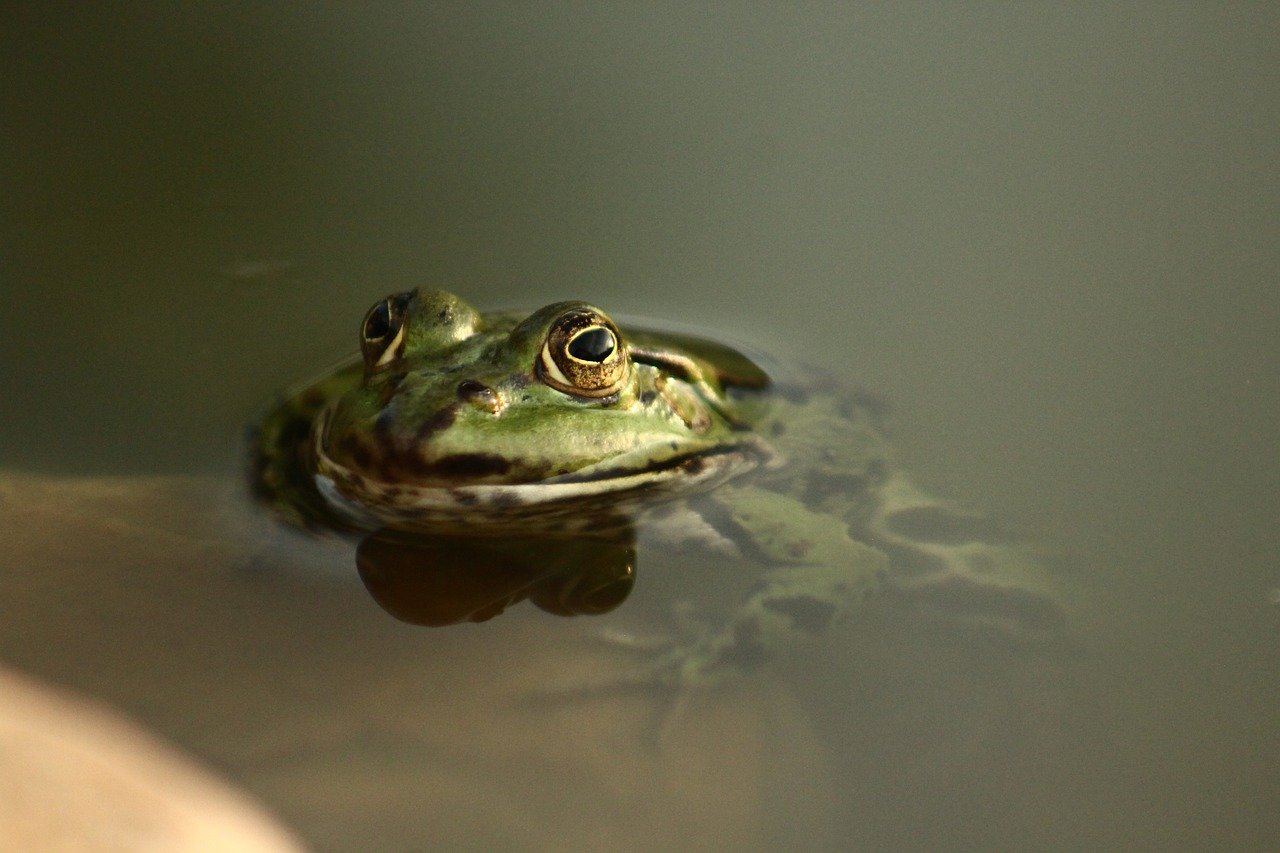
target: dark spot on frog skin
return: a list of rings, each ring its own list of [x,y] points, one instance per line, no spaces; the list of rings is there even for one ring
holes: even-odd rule
[[[383,409],[376,418],[373,425],[374,431],[382,441],[386,441],[391,431],[395,415],[392,408],[388,407]]]
[[[306,417],[291,418],[281,429],[280,437],[278,442],[280,446],[285,447],[302,446],[309,436],[311,429],[311,422]]]
[[[421,423],[416,433],[418,440],[422,441],[428,439],[433,435],[450,427],[455,421],[459,408],[457,404],[450,404],[436,412]]]
[[[372,450],[362,441],[354,435],[348,435],[340,441],[337,449],[358,468],[368,470],[373,460]]]
[[[795,597],[766,600],[763,605],[768,610],[788,617],[797,628],[811,634],[819,634],[826,630],[836,613],[836,606],[830,602],[821,600],[810,596],[795,596]]]
[[[510,461],[496,454],[480,453],[463,453],[443,457],[429,466],[433,473],[447,477],[480,477],[505,474],[511,467]]]
[[[638,402],[642,405],[649,405],[656,399],[657,395],[655,391],[651,390],[647,390],[640,393],[638,397]]]

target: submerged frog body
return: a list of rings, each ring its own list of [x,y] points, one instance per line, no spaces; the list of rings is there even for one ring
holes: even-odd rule
[[[536,536],[580,543],[643,519],[688,544],[703,544],[729,558],[763,566],[760,582],[725,625],[704,632],[660,661],[654,673],[684,683],[705,681],[751,668],[793,637],[821,633],[886,580],[928,603],[952,598],[977,605],[973,619],[1035,632],[1055,627],[1062,619],[1049,580],[1018,545],[996,541],[969,516],[921,493],[893,468],[873,400],[827,387],[776,386],[756,363],[732,348],[702,338],[618,327],[603,311],[582,302],[559,302],[529,314],[482,314],[455,296],[439,291],[411,291],[379,301],[362,320],[360,359],[301,390],[274,410],[258,432],[257,492],[289,520],[303,526],[419,537],[450,536],[478,542]]]

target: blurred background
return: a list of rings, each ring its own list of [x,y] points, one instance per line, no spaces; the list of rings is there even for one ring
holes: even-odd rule
[[[132,3],[4,5],[0,18],[0,466],[36,473],[239,475],[243,433],[273,396],[353,350],[362,312],[383,294],[419,285],[451,289],[485,309],[585,298],[616,314],[673,319],[745,341],[789,363],[814,365],[890,398],[901,461],[931,488],[1028,530],[1065,556],[1093,601],[1079,691],[1059,700],[1069,720],[1050,754],[1085,756],[984,829],[982,784],[892,777],[893,760],[843,748],[848,800],[866,803],[949,797],[953,810],[871,819],[863,842],[909,845],[968,810],[958,842],[1045,842],[1044,828],[1089,825],[1093,842],[1274,844],[1277,837],[1280,487],[1280,98],[1280,8],[1270,3],[592,4]],[[817,689],[816,712],[834,731],[857,728],[837,696]],[[929,694],[929,714],[946,716],[947,696]]]

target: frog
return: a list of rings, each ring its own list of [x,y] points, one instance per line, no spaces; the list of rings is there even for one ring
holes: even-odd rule
[[[972,626],[1031,635],[1059,632],[1067,619],[1055,580],[1030,547],[954,504],[928,494],[896,465],[884,424],[885,407],[878,397],[815,374],[799,380],[765,367],[765,360],[712,337],[643,324],[620,324],[587,301],[556,301],[532,312],[482,312],[451,292],[419,288],[386,296],[367,310],[359,325],[359,354],[277,401],[255,431],[252,478],[256,495],[288,524],[306,530],[367,536],[361,554],[383,555],[386,542],[459,541],[480,551],[506,541],[505,555],[552,553],[540,541],[566,544],[577,552],[610,552],[628,583],[634,551],[625,546],[636,525],[659,530],[668,542],[757,570],[753,586],[719,621],[701,625],[653,654],[633,682],[683,687],[710,685],[747,675],[806,638],[823,637],[878,594],[898,594],[941,612],[957,601]],[[509,601],[473,611],[473,621],[491,617]],[[493,571],[484,560],[465,561],[476,572]]]

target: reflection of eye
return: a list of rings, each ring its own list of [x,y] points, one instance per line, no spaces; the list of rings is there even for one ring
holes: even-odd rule
[[[546,384],[563,392],[581,397],[604,398],[618,393],[629,377],[630,361],[621,345],[617,330],[608,318],[594,309],[576,308],[559,317],[551,326],[542,350],[539,365],[541,377]]]
[[[567,351],[570,357],[583,361],[595,363],[603,363],[614,351],[616,347],[616,341],[612,332],[603,327],[596,326],[585,329],[575,334],[568,344]]]
[[[391,296],[372,307],[366,315],[362,325],[361,347],[366,366],[371,369],[384,367],[397,359],[403,353],[408,307],[414,293],[410,292]]]

